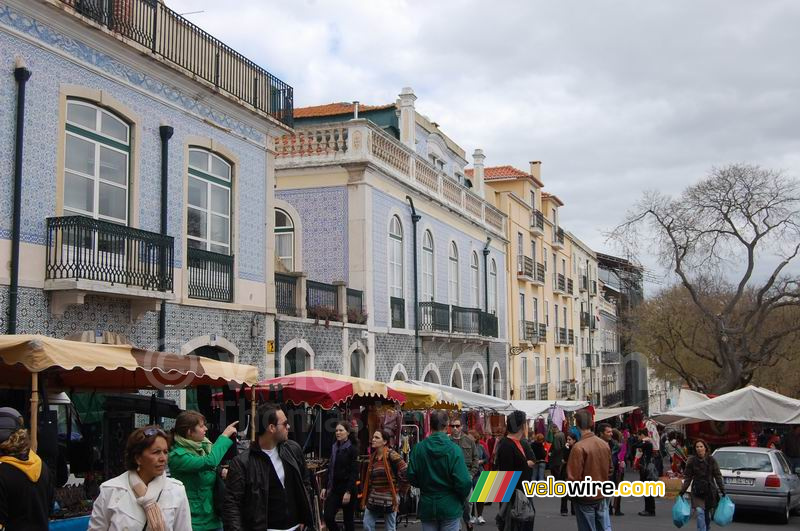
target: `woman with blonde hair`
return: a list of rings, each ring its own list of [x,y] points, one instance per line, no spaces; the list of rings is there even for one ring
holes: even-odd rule
[[[94,503],[88,531],[103,531],[124,529],[154,531],[191,531],[191,517],[189,504],[183,484],[178,480],[165,476],[169,447],[169,436],[157,426],[146,426],[132,432],[128,438],[125,451],[126,472],[101,484],[99,496]]]
[[[23,420],[21,414],[12,408],[4,407],[0,409],[0,529],[12,531],[16,529],[47,529],[50,511],[53,504],[54,489],[48,469],[37,454],[30,447],[30,438],[27,430],[23,426]]]

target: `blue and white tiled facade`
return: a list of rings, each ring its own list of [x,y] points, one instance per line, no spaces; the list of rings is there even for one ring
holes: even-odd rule
[[[231,252],[239,279],[262,284],[266,292],[268,228],[272,226],[272,206],[266,203],[268,188],[272,186],[270,139],[279,130],[264,118],[237,119],[234,103],[182,77],[179,84],[164,82],[178,75],[137,51],[125,50],[125,44],[85,25],[79,32],[51,21],[71,15],[38,3],[28,9],[19,9],[20,2],[0,2],[0,239],[10,240],[12,219],[13,157],[14,156],[16,87],[14,72],[15,58],[22,58],[32,75],[27,83],[21,214],[21,242],[43,246],[46,237],[46,219],[60,214],[56,212],[58,173],[57,147],[65,123],[59,121],[62,91],[77,89],[103,93],[138,120],[130,132],[136,140],[131,154],[138,160],[132,165],[129,204],[139,206],[130,218],[137,228],[156,233],[160,229],[161,137],[158,128],[162,125],[173,126],[174,134],[169,143],[167,233],[174,238],[174,264],[177,269],[187,265],[183,253],[186,232],[184,190],[188,162],[184,157],[189,144],[198,138],[232,155],[232,207],[235,221],[231,227]],[[130,323],[131,302],[113,295],[89,294],[84,305],[67,307],[63,315],[53,315],[50,297],[41,287],[45,271],[37,285],[22,285],[18,333],[42,333],[60,338],[87,329],[122,333],[140,348],[157,348],[157,312],[148,312],[140,319]],[[239,350],[239,361],[256,365],[263,376],[265,369],[266,304],[261,311],[252,306],[246,311],[240,305],[249,303],[237,298],[230,307],[219,304],[215,307],[167,303],[166,350],[180,352],[183,345],[197,337],[216,335],[229,341]],[[2,326],[5,331],[7,287],[1,286]]]

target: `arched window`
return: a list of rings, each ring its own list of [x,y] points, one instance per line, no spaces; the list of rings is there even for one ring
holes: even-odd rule
[[[472,301],[473,308],[480,308],[480,292],[479,269],[479,263],[478,254],[473,250],[471,258],[471,279]]]
[[[495,260],[493,258],[490,263],[488,293],[489,302],[488,303],[489,312],[496,315],[498,306],[497,301],[498,286],[497,267]]]
[[[484,376],[481,370],[476,367],[473,371],[471,379],[471,388],[472,392],[479,393],[484,393]]]
[[[422,253],[422,289],[421,300],[425,302],[433,300],[435,294],[434,283],[434,244],[432,234],[429,230],[426,230],[423,236]]]
[[[357,349],[351,353],[350,358],[350,376],[364,378],[366,374],[365,365],[365,354],[361,350]]]
[[[458,250],[455,242],[451,242],[449,252],[449,304],[454,305],[459,305],[459,265]]]
[[[276,257],[285,270],[290,272],[294,271],[294,223],[290,216],[283,210],[275,209],[275,249]]]
[[[425,375],[424,377],[424,381],[429,383],[433,383],[440,384],[439,379],[437,375],[433,370],[429,370]]]
[[[129,220],[129,191],[130,169],[130,128],[128,124],[110,112],[90,103],[78,100],[67,100],[64,171],[64,215],[80,215],[127,225]]]
[[[492,378],[492,382],[493,396],[500,398],[502,391],[502,383],[500,371],[499,367],[495,367],[493,371]]]
[[[463,379],[462,374],[460,369],[457,365],[454,369],[452,374],[450,386],[456,388],[461,389],[463,386]]]
[[[389,231],[389,289],[391,297],[404,298],[403,281],[403,235],[402,224],[397,216],[393,216],[390,222]]]
[[[232,166],[219,155],[204,149],[194,147],[189,149],[187,223],[187,245],[191,247],[226,255],[231,255],[231,184]]]
[[[287,375],[312,369],[311,364],[311,358],[308,352],[302,348],[296,347],[287,352],[284,358],[284,375]]]

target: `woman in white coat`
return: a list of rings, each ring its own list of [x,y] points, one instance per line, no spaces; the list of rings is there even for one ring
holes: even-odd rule
[[[167,435],[158,426],[147,426],[131,432],[126,445],[125,460],[128,471],[100,485],[100,493],[94,504],[88,531],[191,531],[191,521],[190,508],[183,484],[177,480],[167,477],[165,472],[168,458],[169,442]]]

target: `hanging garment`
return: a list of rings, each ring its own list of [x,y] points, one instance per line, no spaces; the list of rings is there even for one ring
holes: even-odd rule
[[[551,406],[548,413],[550,421],[557,426],[562,426],[565,419],[565,415],[563,409],[559,406]]]

